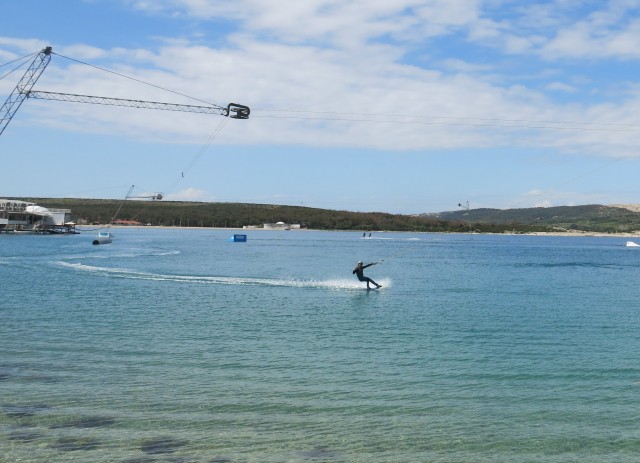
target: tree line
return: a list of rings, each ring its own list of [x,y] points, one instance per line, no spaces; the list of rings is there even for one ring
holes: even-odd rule
[[[283,222],[289,224],[298,224],[307,228],[325,230],[402,231],[431,232],[484,232],[501,233],[507,231],[514,232],[550,231],[547,225],[526,225],[515,223],[501,224],[452,220],[414,215],[393,214],[380,212],[357,212],[296,206],[258,204],[161,201],[120,200],[57,198],[20,198],[48,208],[62,208],[71,209],[74,220],[79,224],[108,224],[112,219],[133,220],[146,225],[161,226],[241,228],[245,226],[261,226],[265,223]],[[118,210],[118,216],[114,217]]]

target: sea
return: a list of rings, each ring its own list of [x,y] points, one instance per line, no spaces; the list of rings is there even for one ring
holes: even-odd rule
[[[0,462],[246,463],[253,462],[436,462],[461,463],[496,462],[640,462],[640,248],[624,247],[627,237],[594,237],[407,233],[239,230],[140,227],[115,229],[112,244],[93,246],[94,230],[67,236],[0,234]],[[364,272],[383,287],[371,291],[351,273],[358,260],[378,263]],[[247,234],[247,242],[229,242],[234,232]]]

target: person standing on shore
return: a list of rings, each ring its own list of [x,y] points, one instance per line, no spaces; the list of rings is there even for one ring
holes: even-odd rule
[[[378,284],[370,278],[364,276],[364,269],[371,266],[375,265],[379,262],[371,263],[364,265],[362,261],[359,261],[354,269],[352,273],[356,275],[359,281],[367,282],[367,289],[371,289],[370,287],[370,283],[375,285],[377,289],[383,286]]]

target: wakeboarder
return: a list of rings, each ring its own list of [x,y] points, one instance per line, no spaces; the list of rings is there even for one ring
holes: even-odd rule
[[[359,281],[367,282],[367,289],[371,289],[370,287],[370,283],[376,286],[375,290],[383,286],[378,284],[370,278],[364,276],[364,269],[371,266],[375,265],[379,262],[370,263],[364,266],[362,261],[359,261],[352,273],[356,275]]]

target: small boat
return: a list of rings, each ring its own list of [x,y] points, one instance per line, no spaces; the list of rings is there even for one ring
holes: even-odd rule
[[[50,234],[80,234],[75,228],[76,223],[72,222],[67,222],[66,224],[49,227],[45,231]]]
[[[110,232],[99,232],[96,238],[97,239],[94,239],[92,243],[93,245],[108,244],[112,242],[112,236]]]
[[[625,245],[625,247],[640,247],[640,244],[636,243],[632,241],[627,241]]]

